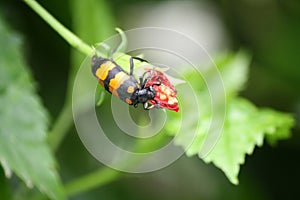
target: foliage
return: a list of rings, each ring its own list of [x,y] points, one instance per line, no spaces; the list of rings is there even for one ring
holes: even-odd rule
[[[207,136],[209,127],[212,122],[212,115],[217,113],[212,113],[210,105],[210,95],[207,87],[205,87],[205,83],[199,75],[187,72],[186,76],[189,77],[190,84],[194,86],[193,88],[199,102],[201,117],[192,113],[194,110],[189,114],[188,125],[183,125],[183,131],[176,135],[175,142],[186,150],[186,155],[191,156],[197,154],[207,163],[212,162],[225,173],[229,180],[234,184],[238,184],[238,180],[237,176],[240,169],[240,165],[244,163],[246,154],[252,154],[255,146],[262,146],[264,138],[273,143],[280,139],[285,139],[290,137],[290,129],[294,124],[294,118],[289,114],[282,113],[271,109],[260,109],[255,107],[252,103],[245,99],[237,96],[238,92],[243,89],[246,81],[250,58],[246,52],[241,51],[236,54],[227,55],[218,59],[216,64],[221,74],[222,79],[224,83],[226,94],[226,114],[222,133],[218,141],[215,146],[207,156],[203,158],[201,154],[201,149],[204,141]],[[174,135],[176,129],[173,127],[179,128],[181,118],[177,115],[173,113],[169,113],[169,119],[172,123],[166,123],[167,128],[170,135]],[[192,144],[189,143],[190,137],[187,137],[188,133],[192,131],[196,127],[199,120],[200,122],[196,134]],[[187,102],[190,96],[181,96],[181,102]],[[208,79],[214,79],[215,74],[211,74],[208,70]],[[179,86],[179,93],[181,92]]]
[[[208,136],[208,130],[214,113],[211,112],[211,97],[203,77],[192,71],[186,71],[184,75],[192,86],[202,115],[193,115],[194,107],[190,107],[184,111],[189,113],[186,118],[188,123],[181,124],[182,116],[172,112],[168,112],[168,120],[163,130],[168,134],[175,137],[175,143],[183,147],[186,151],[187,156],[197,155],[207,163],[213,163],[222,170],[233,184],[238,184],[238,176],[240,165],[244,163],[246,155],[252,154],[255,146],[261,146],[265,138],[271,145],[280,140],[290,137],[290,130],[294,123],[293,117],[288,114],[265,108],[258,108],[249,101],[237,95],[244,88],[247,80],[250,57],[245,51],[240,51],[234,54],[228,54],[216,60],[216,65],[224,82],[226,99],[221,98],[216,102],[221,104],[225,100],[226,115],[223,124],[222,133],[215,146],[207,156],[201,154],[203,143]],[[53,199],[65,199],[62,185],[56,169],[55,159],[46,141],[48,126],[48,118],[47,111],[42,105],[36,91],[33,80],[22,56],[21,41],[20,37],[7,28],[8,27],[0,20],[0,43],[2,47],[0,51],[0,161],[7,177],[11,177],[12,171],[30,187],[35,186],[40,190]],[[108,7],[104,0],[96,6],[96,1],[81,1],[77,0],[72,3],[72,18],[77,21],[74,29],[79,36],[90,43],[94,43],[105,38],[112,33],[114,24]],[[72,65],[66,102],[61,114],[53,124],[55,128],[50,132],[49,143],[55,151],[63,139],[71,122],[71,100],[72,86],[79,64],[83,58],[78,52],[73,51],[71,55]],[[66,193],[70,195],[103,185],[119,177],[116,172],[108,168],[104,168],[85,176],[65,185]],[[86,54],[91,53],[91,48],[77,37],[67,30],[56,21],[50,19],[48,14],[45,20],[76,49]],[[179,84],[178,93],[182,104],[186,102],[185,106],[189,105],[190,96],[185,96],[183,88]],[[210,82],[216,79],[216,74],[209,70],[204,73]],[[128,61],[129,55],[123,55],[120,61],[121,65],[128,69]],[[190,145],[188,136],[191,130],[196,130],[196,136]],[[96,98],[100,105],[103,101],[103,94],[101,90]],[[45,10],[41,11],[40,16],[45,16]],[[98,19],[104,19],[100,27]],[[178,135],[176,131],[181,127],[182,131]],[[30,0],[23,0],[27,2],[35,2]]]
[[[13,32],[0,19],[0,45],[5,48],[0,49],[0,116],[0,159],[1,163],[4,168],[7,177],[11,177],[13,172],[17,174],[29,187],[37,186],[42,191],[54,199],[63,199],[64,195],[62,190],[62,186],[56,168],[55,160],[50,150],[46,141],[46,134],[48,127],[48,115],[37,94],[34,85],[33,80],[22,55],[22,42],[20,36]]]

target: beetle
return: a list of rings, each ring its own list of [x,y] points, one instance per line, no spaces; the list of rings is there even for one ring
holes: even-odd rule
[[[132,105],[136,108],[139,103],[143,104],[143,108],[147,110],[153,108],[147,103],[149,99],[155,101],[154,98],[157,95],[152,85],[145,87],[147,80],[142,76],[138,82],[133,75],[134,65],[133,59],[139,60],[143,62],[147,62],[147,61],[138,57],[131,57],[129,63],[130,61],[130,72],[129,74],[125,71],[111,58],[110,59],[101,57],[96,55],[94,55],[91,62],[92,70],[93,75],[97,78],[100,84],[109,92],[123,101],[130,105]]]

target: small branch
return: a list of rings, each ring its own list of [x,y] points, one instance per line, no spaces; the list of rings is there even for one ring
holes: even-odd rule
[[[34,0],[22,0],[34,11],[60,35],[64,39],[73,47],[81,52],[86,55],[92,54],[93,48],[85,43],[73,33],[64,26],[58,21],[46,10]],[[55,151],[56,150],[71,126],[73,121],[72,118],[72,111],[71,100],[67,99],[63,108],[53,126],[49,134],[48,135],[48,139],[51,149]]]
[[[121,175],[121,173],[115,170],[109,168],[105,168],[89,174],[80,178],[77,179],[65,185],[65,191],[67,196],[69,196],[77,194],[82,192],[87,191],[96,187],[107,184],[107,183],[111,182],[116,179]]]
[[[112,169],[106,167],[79,178],[65,185],[65,190],[67,195],[69,196],[77,194],[81,192],[87,191],[93,188],[102,186],[118,178],[123,174]],[[45,21],[63,38],[73,47],[81,52],[86,55],[90,55],[94,50],[74,34],[65,27],[58,21],[46,10],[41,6],[34,0],[22,0]],[[68,130],[72,124],[72,104],[70,100],[72,98],[67,98],[64,105],[62,110],[54,124],[48,136],[49,143],[52,150],[56,150],[65,136]],[[133,157],[135,158],[124,158],[123,164],[131,166],[135,165],[141,159]],[[150,147],[159,143],[156,141],[147,145],[137,145],[137,150],[145,150]],[[119,46],[118,51],[122,49],[126,45],[126,41],[124,38],[124,33],[119,29],[116,30],[120,33],[123,43]],[[121,59],[121,61],[128,63],[128,57],[124,56]]]
[[[77,49],[83,53],[83,54],[88,55],[92,53],[93,49],[65,27],[58,21],[46,10],[41,6],[34,0],[22,0],[33,10],[58,33],[62,37],[73,47]]]
[[[72,106],[71,102],[66,102],[66,103],[63,107],[51,130],[48,135],[48,142],[50,146],[50,148],[54,151],[56,151],[72,124],[73,123]]]
[[[99,187],[100,187],[111,182],[115,180],[124,174],[119,171],[106,167],[105,167],[82,177],[80,177],[66,184],[65,185],[65,191],[67,196],[75,195],[82,192],[88,191],[94,188]],[[134,148],[133,152],[146,152],[151,151],[154,147],[158,146],[166,141],[169,138],[165,135],[161,135],[159,138],[148,143],[138,142]],[[128,157],[123,157],[123,159],[119,161],[118,166],[122,168],[123,167],[127,167],[134,166],[138,165],[141,161],[141,157],[130,156]]]

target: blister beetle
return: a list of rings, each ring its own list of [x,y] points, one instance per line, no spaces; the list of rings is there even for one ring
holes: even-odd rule
[[[150,100],[154,100],[156,93],[152,86],[145,87],[146,81],[143,76],[140,78],[139,83],[133,75],[134,65],[133,58],[142,61],[147,61],[143,59],[136,57],[130,57],[130,73],[125,72],[113,59],[104,58],[94,55],[92,58],[91,67],[92,65],[92,71],[94,75],[98,80],[101,85],[109,92],[123,101],[130,105],[137,107],[139,103],[143,104],[144,109],[148,109],[152,108],[147,102]]]

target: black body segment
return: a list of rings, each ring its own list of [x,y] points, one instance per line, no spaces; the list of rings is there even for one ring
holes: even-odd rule
[[[140,83],[134,78],[133,73],[133,68],[134,68],[132,58],[130,60],[130,75],[126,72],[116,63],[111,59],[104,58],[95,56],[93,56],[91,64],[92,66],[92,71],[94,75],[98,80],[101,85],[109,92],[128,104],[137,107],[138,103],[143,103],[146,110],[147,108],[147,101],[154,99],[155,95],[155,90],[151,86],[144,89],[145,81],[140,80]],[[137,60],[144,61],[143,59],[139,59]]]

